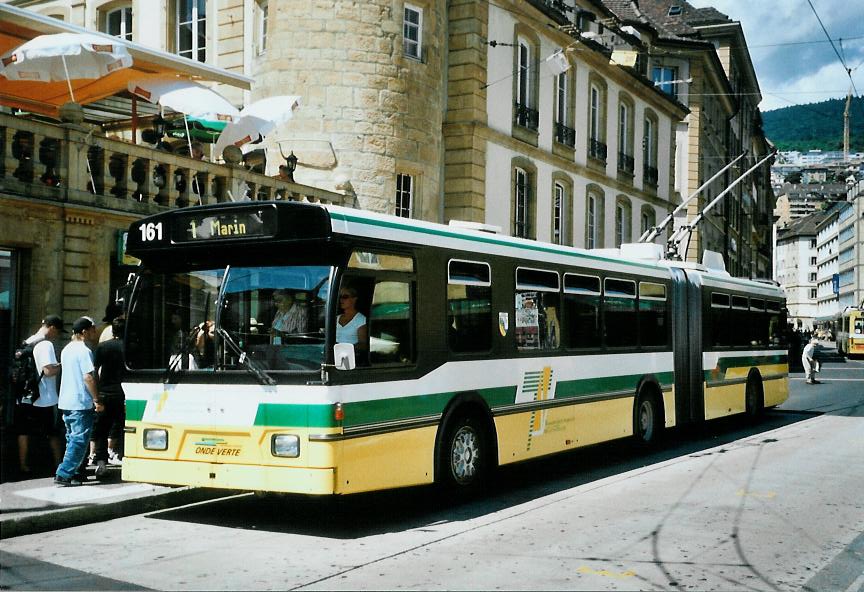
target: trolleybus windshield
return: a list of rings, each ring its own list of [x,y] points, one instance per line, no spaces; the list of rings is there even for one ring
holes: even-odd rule
[[[146,271],[141,274],[132,296],[127,321],[127,364],[131,370],[200,371],[242,370],[249,367],[244,354],[262,371],[320,371],[325,355],[325,313],[330,287],[331,267],[318,265],[292,265],[288,266],[237,267],[175,272]]]

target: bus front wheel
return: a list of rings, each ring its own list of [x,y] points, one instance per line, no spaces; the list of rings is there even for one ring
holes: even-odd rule
[[[452,422],[446,428],[445,436],[441,448],[440,468],[443,474],[442,484],[451,491],[465,494],[478,492],[486,476],[488,463],[488,450],[484,432],[478,420],[470,415],[465,415]]]

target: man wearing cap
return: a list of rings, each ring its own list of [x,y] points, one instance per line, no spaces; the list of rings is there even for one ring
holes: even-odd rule
[[[34,361],[41,377],[39,384],[39,397],[30,404],[18,404],[15,410],[15,424],[18,434],[18,446],[20,471],[24,476],[31,472],[28,459],[31,436],[44,436],[48,439],[55,462],[59,463],[63,455],[62,424],[59,418],[57,406],[58,400],[57,375],[60,371],[60,365],[57,360],[54,344],[61,333],[66,333],[62,318],[56,315],[48,315],[43,320],[40,329],[24,342],[28,345],[35,344],[33,348]]]
[[[802,354],[802,363],[804,367],[806,383],[809,384],[818,384],[819,382],[814,378],[817,371],[816,352],[816,347],[818,343],[818,338],[813,337],[804,348]]]
[[[81,485],[84,478],[83,463],[86,459],[96,411],[102,411],[102,406],[93,364],[93,355],[87,344],[96,342],[97,330],[92,318],[84,316],[76,320],[72,327],[72,339],[61,352],[61,363],[64,370],[61,380],[59,400],[59,408],[62,412],[66,431],[66,450],[62,461],[57,468],[54,481],[59,486],[68,486]]]

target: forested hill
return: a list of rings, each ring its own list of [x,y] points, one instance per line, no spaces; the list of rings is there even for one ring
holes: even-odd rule
[[[820,149],[824,151],[843,150],[843,116],[846,98],[830,100],[818,103],[791,106],[762,113],[765,135],[782,151]],[[864,97],[853,97],[850,112],[850,150],[854,152],[864,151]]]

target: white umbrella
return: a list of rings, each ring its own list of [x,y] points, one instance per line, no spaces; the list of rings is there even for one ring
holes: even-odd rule
[[[66,80],[72,101],[75,101],[71,83],[71,79],[98,79],[120,69],[131,67],[133,61],[125,45],[108,38],[96,35],[83,33],[61,33],[37,36],[0,57],[0,73],[10,80],[18,80],[52,82]]]
[[[234,121],[239,115],[239,111],[218,93],[202,85],[190,80],[175,78],[143,78],[130,81],[127,89],[133,94],[144,99],[188,116],[214,121]]]
[[[259,135],[265,136],[274,130],[279,125],[290,119],[293,115],[293,111],[300,105],[300,96],[289,96],[279,95],[265,98],[252,103],[241,110],[239,119],[227,125],[215,144],[216,153],[221,155],[224,148],[230,145],[240,146],[256,139]]]

